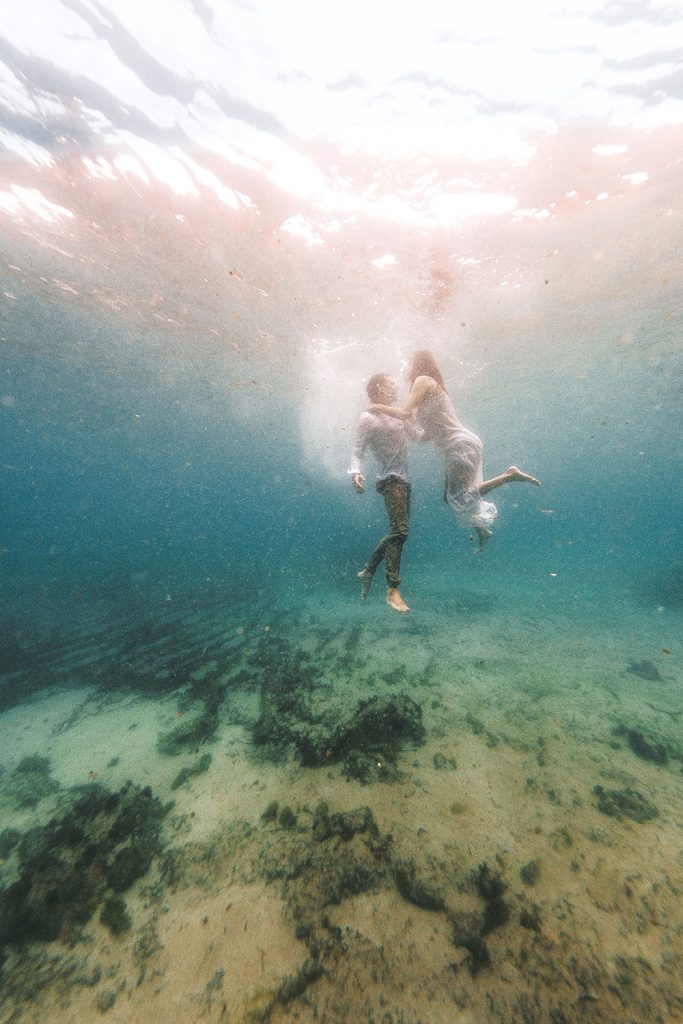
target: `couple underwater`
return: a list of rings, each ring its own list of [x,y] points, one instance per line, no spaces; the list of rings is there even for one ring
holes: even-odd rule
[[[377,462],[377,490],[384,497],[389,523],[389,532],[378,544],[364,567],[358,572],[363,598],[367,598],[376,569],[384,559],[387,588],[387,604],[397,613],[411,610],[399,592],[401,553],[408,535],[410,508],[410,484],[407,459],[407,441],[431,442],[444,463],[444,496],[460,525],[477,533],[480,553],[492,535],[491,528],[497,517],[497,506],[483,497],[497,487],[514,482],[521,482],[539,486],[537,479],[513,466],[491,479],[484,480],[482,466],[483,442],[459,421],[432,352],[426,350],[413,352],[406,377],[411,390],[404,406],[397,406],[398,386],[394,378],[382,373],[374,375],[368,382],[366,390],[371,403],[359,418],[349,472],[354,487],[359,493],[364,491],[363,461],[366,449],[370,449]]]

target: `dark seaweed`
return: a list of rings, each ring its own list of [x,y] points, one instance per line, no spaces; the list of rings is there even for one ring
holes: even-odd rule
[[[173,790],[177,789],[195,776],[207,772],[212,762],[212,755],[209,753],[205,753],[196,761],[189,765],[184,767],[178,774],[173,781],[171,787]]]
[[[60,784],[50,776],[50,762],[48,758],[38,755],[30,755],[22,759],[13,770],[3,780],[4,795],[15,809],[33,808],[44,798],[57,792],[60,788]]]
[[[645,659],[639,661],[631,660],[628,665],[626,671],[631,674],[635,675],[647,681],[655,682],[659,682],[663,681],[661,674],[658,668],[650,661]]]
[[[77,789],[66,812],[45,825],[30,829],[18,844],[19,878],[0,893],[0,945],[19,945],[37,940],[50,941],[69,934],[75,927],[85,924],[103,901],[112,899],[115,892],[123,892],[148,870],[154,857],[161,851],[161,823],[167,811],[149,790],[128,783],[119,793],[111,793],[97,785]]]
[[[629,818],[639,823],[644,823],[657,817],[659,812],[655,805],[634,788],[626,788],[619,790],[612,789],[606,790],[600,785],[596,785],[592,791],[598,798],[597,807],[604,814],[618,819]]]

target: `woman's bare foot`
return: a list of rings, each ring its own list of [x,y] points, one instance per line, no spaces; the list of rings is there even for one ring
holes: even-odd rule
[[[366,601],[373,581],[373,575],[369,572],[367,568],[364,568],[357,573],[357,577],[361,583],[361,599]]]
[[[493,535],[492,531],[485,527],[476,527],[475,529],[479,539],[479,546],[475,554],[480,554]]]
[[[540,481],[529,474],[522,472],[517,466],[512,466],[507,469],[505,474],[510,481],[526,482],[536,486],[540,486]]]
[[[408,612],[411,610],[400,594],[397,588],[388,588],[387,593],[387,603],[394,611],[401,612]]]

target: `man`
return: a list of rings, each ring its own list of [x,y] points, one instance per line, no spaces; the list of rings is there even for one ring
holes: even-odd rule
[[[408,536],[410,505],[410,485],[407,461],[407,436],[419,441],[423,433],[412,420],[400,420],[388,414],[364,411],[359,418],[349,472],[353,486],[361,494],[364,490],[363,461],[366,448],[370,449],[377,463],[377,491],[383,496],[389,521],[389,532],[378,544],[366,564],[357,574],[361,583],[363,600],[367,598],[375,572],[384,559],[387,588],[387,603],[394,611],[402,613],[410,610],[399,591],[402,548]],[[367,383],[366,390],[372,403],[392,405],[398,397],[398,386],[393,378],[381,373],[373,376]]]

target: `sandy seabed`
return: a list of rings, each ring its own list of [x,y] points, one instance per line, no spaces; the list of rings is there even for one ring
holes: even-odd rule
[[[163,842],[145,873],[123,892],[129,921],[117,934],[94,913],[77,924],[67,918],[52,941],[5,942],[1,1022],[149,1024],[280,1021],[386,1024],[449,1024],[683,1021],[683,697],[680,684],[680,618],[666,609],[614,602],[607,608],[532,607],[479,592],[452,597],[431,588],[424,606],[407,616],[392,615],[377,592],[363,607],[344,595],[299,594],[295,609],[254,596],[179,611],[162,604],[140,619],[140,609],[110,617],[116,628],[103,626],[101,607],[66,640],[52,639],[42,650],[54,677],[2,712],[2,828],[23,835],[65,813],[75,786],[118,792],[130,779],[164,804]],[[272,676],[283,663],[291,679],[306,678],[304,725],[318,735],[375,695],[389,702],[404,694],[419,708],[425,736],[398,743],[393,761],[377,743],[355,776],[335,742],[309,765],[296,744],[258,740]],[[45,792],[26,800],[16,768],[37,755],[50,760]],[[0,885],[9,888],[21,874],[16,844],[0,858]],[[31,666],[14,665],[5,685],[16,688]],[[203,729],[181,733],[193,721]]]

